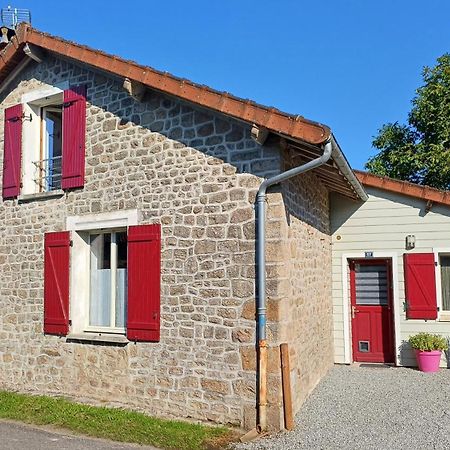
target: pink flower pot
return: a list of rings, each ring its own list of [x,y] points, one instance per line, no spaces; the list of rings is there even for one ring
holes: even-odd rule
[[[416,350],[416,356],[419,368],[420,371],[425,372],[438,372],[441,358],[441,350],[429,351],[424,351]]]

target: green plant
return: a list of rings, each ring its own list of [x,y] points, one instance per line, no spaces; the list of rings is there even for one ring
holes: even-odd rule
[[[448,348],[448,342],[446,338],[440,335],[422,332],[415,335],[409,336],[409,342],[412,348],[417,350],[424,351],[432,351],[437,350],[446,351]]]

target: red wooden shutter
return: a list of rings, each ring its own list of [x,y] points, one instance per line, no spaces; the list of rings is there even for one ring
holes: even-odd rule
[[[161,246],[161,233],[159,224],[152,225],[130,226],[128,230],[128,295],[127,318],[127,338],[134,341],[151,341],[158,342],[160,338],[160,268]]]
[[[21,158],[22,136],[22,118],[23,108],[21,104],[5,109],[4,132],[4,149],[3,170],[2,193],[3,199],[18,197],[20,192],[21,172]]]
[[[44,333],[60,335],[67,335],[69,327],[69,266],[70,244],[70,232],[54,232],[45,234],[44,279]]]
[[[63,126],[62,155],[62,188],[67,189],[84,187],[85,160],[85,145],[86,123],[86,86],[76,86],[64,91]]]
[[[412,253],[404,255],[405,296],[407,305],[406,312],[407,319],[437,319],[437,306],[436,293],[434,253]]]

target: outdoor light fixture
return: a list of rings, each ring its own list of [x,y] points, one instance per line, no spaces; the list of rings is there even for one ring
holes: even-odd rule
[[[406,250],[411,250],[415,248],[415,235],[407,235],[406,238]]]

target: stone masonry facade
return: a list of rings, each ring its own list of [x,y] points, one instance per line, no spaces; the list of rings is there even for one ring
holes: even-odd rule
[[[177,417],[231,424],[251,429],[255,424],[256,387],[255,362],[255,248],[254,199],[262,178],[278,173],[286,164],[286,156],[275,137],[262,147],[250,138],[250,126],[186,104],[150,89],[141,103],[136,101],[123,90],[119,81],[63,59],[48,56],[41,64],[30,65],[11,84],[1,98],[3,108],[19,103],[23,94],[47,85],[53,86],[68,80],[71,85],[87,84],[86,180],[84,189],[68,192],[57,198],[28,201],[7,200],[0,203],[0,388],[36,393],[62,395],[97,403],[128,407],[158,416]],[[162,223],[161,341],[157,343],[130,343],[124,346],[69,342],[66,338],[43,335],[43,233],[66,230],[66,217],[125,210],[138,209],[141,223]],[[269,411],[273,429],[282,425],[282,404],[278,343],[290,342],[293,391],[296,410],[332,362],[331,272],[328,193],[312,173],[294,180],[268,196],[267,231],[268,235],[269,357]],[[3,112],[0,127],[3,131]]]
[[[306,174],[304,180],[299,177],[291,180],[285,188],[286,208],[290,223],[287,233],[287,278],[284,282],[282,296],[285,300],[283,323],[284,334],[281,340],[290,343],[291,377],[294,409],[296,413],[308,395],[333,364],[334,346],[333,341],[332,302],[332,289],[330,276],[331,258],[331,244],[329,218],[329,197],[326,189],[317,182],[312,175]],[[305,188],[305,184],[314,187],[314,191]],[[289,163],[286,168],[291,168]]]

